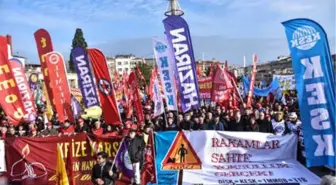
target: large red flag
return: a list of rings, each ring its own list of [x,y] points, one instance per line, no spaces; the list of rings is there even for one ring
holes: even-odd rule
[[[17,125],[22,121],[25,114],[25,110],[21,98],[19,90],[16,83],[8,61],[8,53],[7,38],[2,36],[0,36],[0,103],[2,108],[6,114],[9,120],[13,125]]]
[[[46,87],[49,99],[50,99],[51,104],[54,109],[56,108],[53,99],[54,99],[52,91],[50,84],[50,80],[48,68],[44,57],[46,54],[53,51],[53,47],[51,38],[49,32],[44,29],[38,29],[34,34],[34,36],[37,48],[43,74],[45,85],[46,83]]]
[[[24,106],[24,111],[27,116],[31,115],[31,114],[36,116],[35,102],[33,98],[31,90],[30,90],[28,82],[26,77],[25,74],[23,66],[20,60],[13,58],[9,60],[9,62],[10,66],[16,83],[20,93],[22,102]]]
[[[101,51],[93,48],[94,49],[88,49],[88,52],[92,66],[94,71],[97,84],[99,92],[99,95],[103,112],[104,119],[107,124],[111,124],[116,125],[121,124],[121,121],[119,113],[116,102],[115,94],[114,89],[112,85],[110,76],[105,57]]]
[[[231,89],[234,87],[231,81],[230,75],[228,74],[227,74],[226,70],[222,69],[219,64],[217,64],[216,71],[215,75],[213,79],[213,84],[212,101],[214,101],[218,103],[222,103],[225,101],[229,100],[231,92]]]
[[[137,115],[138,123],[139,124],[140,124],[144,123],[144,115],[142,106],[141,101],[141,99],[139,91],[139,86],[138,84],[136,75],[134,71],[130,73],[129,79],[129,83],[133,92],[133,103],[135,107]]]
[[[74,119],[73,112],[71,106],[71,96],[70,89],[68,84],[66,71],[64,62],[63,57],[60,53],[56,52],[50,52],[45,55],[45,59],[49,73],[48,75],[52,89],[52,94],[54,98],[54,102],[56,110],[58,114],[58,117],[61,122],[64,122],[65,120],[69,120],[73,123],[74,123]]]
[[[155,183],[156,183],[157,179],[156,178],[155,157],[155,156],[153,132],[150,132],[144,154],[144,166],[141,172],[141,180],[142,184],[147,184],[148,182]]]

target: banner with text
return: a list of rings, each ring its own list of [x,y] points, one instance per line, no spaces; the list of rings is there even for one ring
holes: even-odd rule
[[[202,100],[210,101],[212,96],[211,95],[212,91],[213,81],[212,77],[203,77],[198,79],[199,86],[200,96]]]
[[[66,137],[62,137],[28,138],[30,137],[10,138],[6,139],[5,149],[6,155],[7,176],[11,182],[20,182],[23,184],[33,184],[56,185],[56,168],[57,158],[56,151],[58,145],[60,147],[64,161],[72,161],[73,167],[73,172],[76,184],[85,185],[91,185],[91,174],[92,168],[96,162],[96,152],[103,151],[108,154],[108,160],[113,161],[120,144],[121,138],[101,138],[85,135],[87,134],[78,134],[80,135]],[[67,160],[70,156],[73,160]]]
[[[35,103],[35,102],[25,74],[25,72],[22,64],[21,61],[15,58],[13,58],[9,60],[9,62],[10,66],[16,83],[20,93],[22,103],[24,107],[24,111],[25,117],[27,120],[30,115],[34,115],[35,118],[37,114],[36,112]]]
[[[281,89],[284,90],[294,90],[296,89],[295,84],[296,83],[295,80],[295,76],[293,75],[273,75],[273,80],[277,79],[279,81]]]
[[[0,172],[4,172],[7,171],[6,167],[5,152],[5,144],[4,140],[0,140]]]
[[[303,128],[307,166],[314,166],[327,165],[335,167],[335,150],[336,146],[335,135],[335,73],[329,47],[327,36],[322,27],[317,23],[308,19],[296,19],[283,22],[291,54],[298,95],[301,117],[303,124]]]
[[[168,110],[172,110],[173,111],[177,110],[176,85],[175,87],[174,65],[173,60],[174,62],[174,57],[172,49],[169,46],[166,40],[163,40],[153,39],[153,42],[154,52],[160,76],[161,83],[163,87],[165,97],[167,105]]]
[[[196,132],[172,132],[156,133],[156,144],[157,148],[156,162],[157,166],[159,183],[173,184],[177,184],[178,180],[177,176],[180,169],[184,169],[183,174],[182,181],[184,185],[190,185],[200,183],[209,185],[228,184],[272,184],[276,183],[287,184],[318,184],[320,179],[296,161],[297,135],[275,136],[270,134],[258,133],[202,131]]]
[[[107,124],[112,124],[114,125],[121,124],[121,121],[116,101],[114,89],[112,85],[110,76],[108,68],[104,54],[99,50],[97,49],[87,49],[94,72],[98,89],[99,91],[99,95],[101,103],[101,108],[103,109],[103,113],[104,119]]]
[[[88,57],[86,50],[80,47],[76,47],[71,51],[72,55],[72,59],[74,62],[75,68],[78,78],[78,82],[83,98],[85,107],[88,108],[95,106],[99,106],[99,102],[95,84],[94,82],[92,73]]]
[[[163,20],[165,31],[170,48],[174,48],[174,60],[172,60],[175,66],[175,76],[176,74],[179,90],[179,96],[183,112],[185,112],[196,109],[200,109],[200,100],[198,83],[197,79],[196,66],[190,34],[189,27],[186,21],[180,16],[169,16]]]
[[[49,76],[50,84],[52,88],[52,93],[54,98],[54,102],[58,116],[59,121],[64,122],[65,120],[69,120],[73,123],[75,122],[71,106],[71,95],[66,72],[65,65],[63,57],[60,53],[56,52],[50,52],[45,55],[45,58],[47,66],[49,72]]]
[[[48,53],[53,51],[53,46],[51,38],[49,32],[44,29],[38,29],[34,34],[34,36],[37,48],[41,66],[41,68],[43,75],[46,88],[51,105],[54,109],[56,108],[53,101],[54,97],[53,98],[52,90],[50,84],[50,78],[48,68],[45,59],[44,55]]]
[[[18,125],[23,120],[25,113],[23,102],[21,98],[20,92],[15,80],[14,76],[11,70],[11,68],[9,64],[8,57],[7,38],[2,36],[0,36],[0,103],[2,108],[6,114],[8,118],[10,123],[14,125]]]

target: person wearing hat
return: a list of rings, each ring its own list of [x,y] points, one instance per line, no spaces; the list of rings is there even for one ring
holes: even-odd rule
[[[291,131],[292,132],[298,134],[300,127],[301,129],[302,124],[300,120],[298,118],[297,114],[294,112],[290,112],[288,115],[288,117],[289,121],[287,122],[288,126]]]
[[[276,118],[272,119],[272,125],[274,132],[275,135],[282,136],[287,134],[291,132],[290,131],[286,122],[284,121],[283,116],[283,112],[279,111],[275,113],[275,117]]]
[[[77,124],[75,130],[76,133],[88,133],[89,131],[89,129],[84,120],[85,119],[80,118],[79,120],[78,118]]]
[[[44,129],[41,133],[42,136],[54,136],[58,134],[57,130],[54,128],[53,127],[52,123],[50,122],[48,122],[46,128],[47,129]]]
[[[70,121],[69,120],[65,120],[63,125],[59,130],[59,136],[62,135],[71,135],[75,133],[74,131],[74,127],[72,126]]]
[[[142,184],[141,183],[141,174],[140,174],[144,158],[143,160],[143,158],[144,150],[146,145],[144,140],[142,136],[137,135],[137,125],[133,124],[126,139],[127,146],[129,155],[132,165],[134,174],[134,178],[132,178],[132,183],[138,185]]]
[[[303,164],[305,164],[306,159],[305,158],[306,154],[305,153],[304,140],[302,128],[302,123],[298,118],[297,114],[294,112],[290,112],[288,116],[289,120],[287,123],[288,126],[291,132],[297,135],[298,139],[298,150],[297,155],[298,161],[299,161]]]
[[[274,133],[272,123],[271,125],[271,121],[268,120],[266,115],[265,112],[260,112],[259,115],[259,120],[258,118],[257,123],[259,126],[259,132],[266,133]]]
[[[29,137],[36,137],[41,136],[39,132],[38,133],[37,128],[33,127],[32,129],[31,127],[31,133],[30,131]]]

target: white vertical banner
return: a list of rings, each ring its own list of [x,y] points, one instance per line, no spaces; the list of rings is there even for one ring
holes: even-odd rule
[[[177,103],[176,90],[174,72],[174,66],[172,61],[174,60],[172,50],[169,46],[166,40],[163,40],[153,39],[153,42],[154,52],[160,76],[161,84],[162,84],[168,110],[172,110],[173,111],[177,110]]]
[[[5,144],[4,140],[0,140],[0,172],[5,172],[6,170],[5,154]]]
[[[162,99],[160,90],[158,81],[157,77],[155,77],[153,85],[152,93],[154,97],[153,96],[154,104],[154,117],[156,117],[162,114],[163,114],[164,110],[163,102]]]

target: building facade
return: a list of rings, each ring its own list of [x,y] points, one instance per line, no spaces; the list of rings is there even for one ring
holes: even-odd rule
[[[116,55],[114,59],[115,66],[115,70],[121,75],[124,73],[122,72],[127,72],[129,74],[132,70],[132,69],[136,67],[137,64],[141,63],[145,63],[145,59],[144,58],[140,58],[134,57],[136,56],[131,54],[129,55]]]

